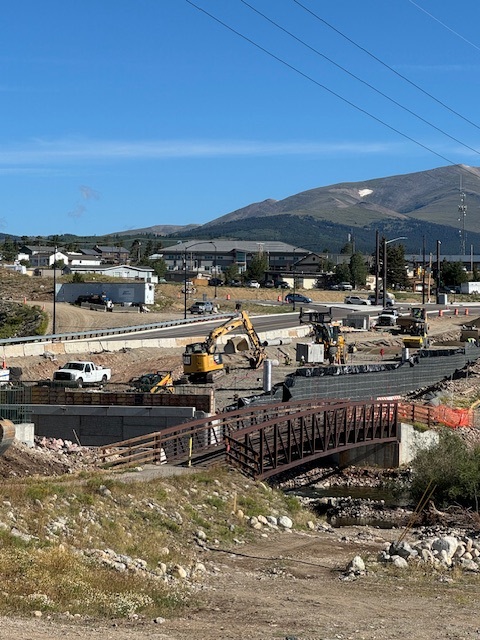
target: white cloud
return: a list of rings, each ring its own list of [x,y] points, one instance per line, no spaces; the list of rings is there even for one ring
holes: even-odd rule
[[[48,165],[83,162],[110,162],[128,160],[157,160],[181,158],[202,158],[307,155],[326,156],[333,154],[381,154],[398,152],[399,144],[368,143],[362,142],[317,143],[313,142],[277,142],[225,140],[221,141],[184,140],[156,141],[119,141],[74,139],[50,140],[37,139],[28,144],[13,145],[9,148],[4,144],[0,151],[0,171],[41,164]]]

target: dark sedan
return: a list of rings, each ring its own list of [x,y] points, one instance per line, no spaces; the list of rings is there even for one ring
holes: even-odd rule
[[[290,293],[285,296],[285,302],[290,303],[310,303],[312,302],[311,298],[308,297],[301,294],[295,293],[296,294]]]

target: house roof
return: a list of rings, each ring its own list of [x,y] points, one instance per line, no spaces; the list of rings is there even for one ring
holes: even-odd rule
[[[96,245],[94,248],[96,251],[106,253],[129,253],[129,251],[123,247],[112,246]]]
[[[102,258],[96,253],[93,255],[89,255],[81,253],[73,252],[69,252],[66,254],[69,259],[74,260],[76,259],[84,261],[98,261]]]
[[[127,265],[103,266],[105,265],[99,266],[95,265],[93,268],[96,272],[101,272],[116,271],[124,269],[124,270],[141,272],[148,273],[153,273],[154,269],[147,267],[139,267]],[[84,271],[88,272],[92,270],[92,266],[84,265],[73,265],[68,267],[68,269],[73,268],[78,272]]]
[[[235,251],[243,251],[247,253],[258,253],[262,251],[266,253],[291,253],[296,252],[300,255],[302,252],[306,254],[310,253],[309,250],[298,247],[277,241],[267,241],[261,242],[251,241],[233,240],[198,241],[192,240],[163,248],[164,254],[173,253],[183,253],[190,250],[195,253],[208,252],[214,252],[216,247],[217,253],[229,253]]]
[[[89,255],[98,257],[98,251],[96,251],[93,249],[84,248],[80,248],[79,250],[81,254],[85,255]]]
[[[19,250],[20,254],[26,250],[32,253],[44,253],[53,254],[55,251],[55,247],[49,246],[39,246],[27,245],[23,245]],[[63,252],[62,248],[57,247],[57,252]]]

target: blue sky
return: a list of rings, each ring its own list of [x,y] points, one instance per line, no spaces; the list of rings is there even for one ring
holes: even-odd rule
[[[338,31],[328,27],[293,0],[248,0],[249,4],[322,54],[403,106],[408,112],[358,81],[268,21],[239,0],[191,0],[270,53],[266,53],[183,0],[18,0],[3,4],[0,25],[0,231],[29,236],[69,233],[99,235],[162,224],[204,223],[249,204],[271,198],[279,200],[304,190],[346,181],[355,181],[426,170],[456,162],[480,167],[480,73],[479,0],[461,0],[457,3],[434,0],[298,0]],[[450,112],[341,36],[339,31],[450,108]]]

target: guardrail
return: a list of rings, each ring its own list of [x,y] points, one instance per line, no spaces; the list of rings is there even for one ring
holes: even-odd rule
[[[138,332],[152,331],[158,329],[193,324],[197,324],[202,322],[218,320],[226,320],[236,315],[229,313],[211,315],[208,318],[203,316],[187,319],[183,319],[143,325],[138,325],[116,328],[91,330],[71,333],[61,333],[36,336],[30,336],[15,338],[4,339],[0,340],[0,346],[4,346],[14,344],[27,344],[32,343],[88,339],[92,338],[119,335]]]

